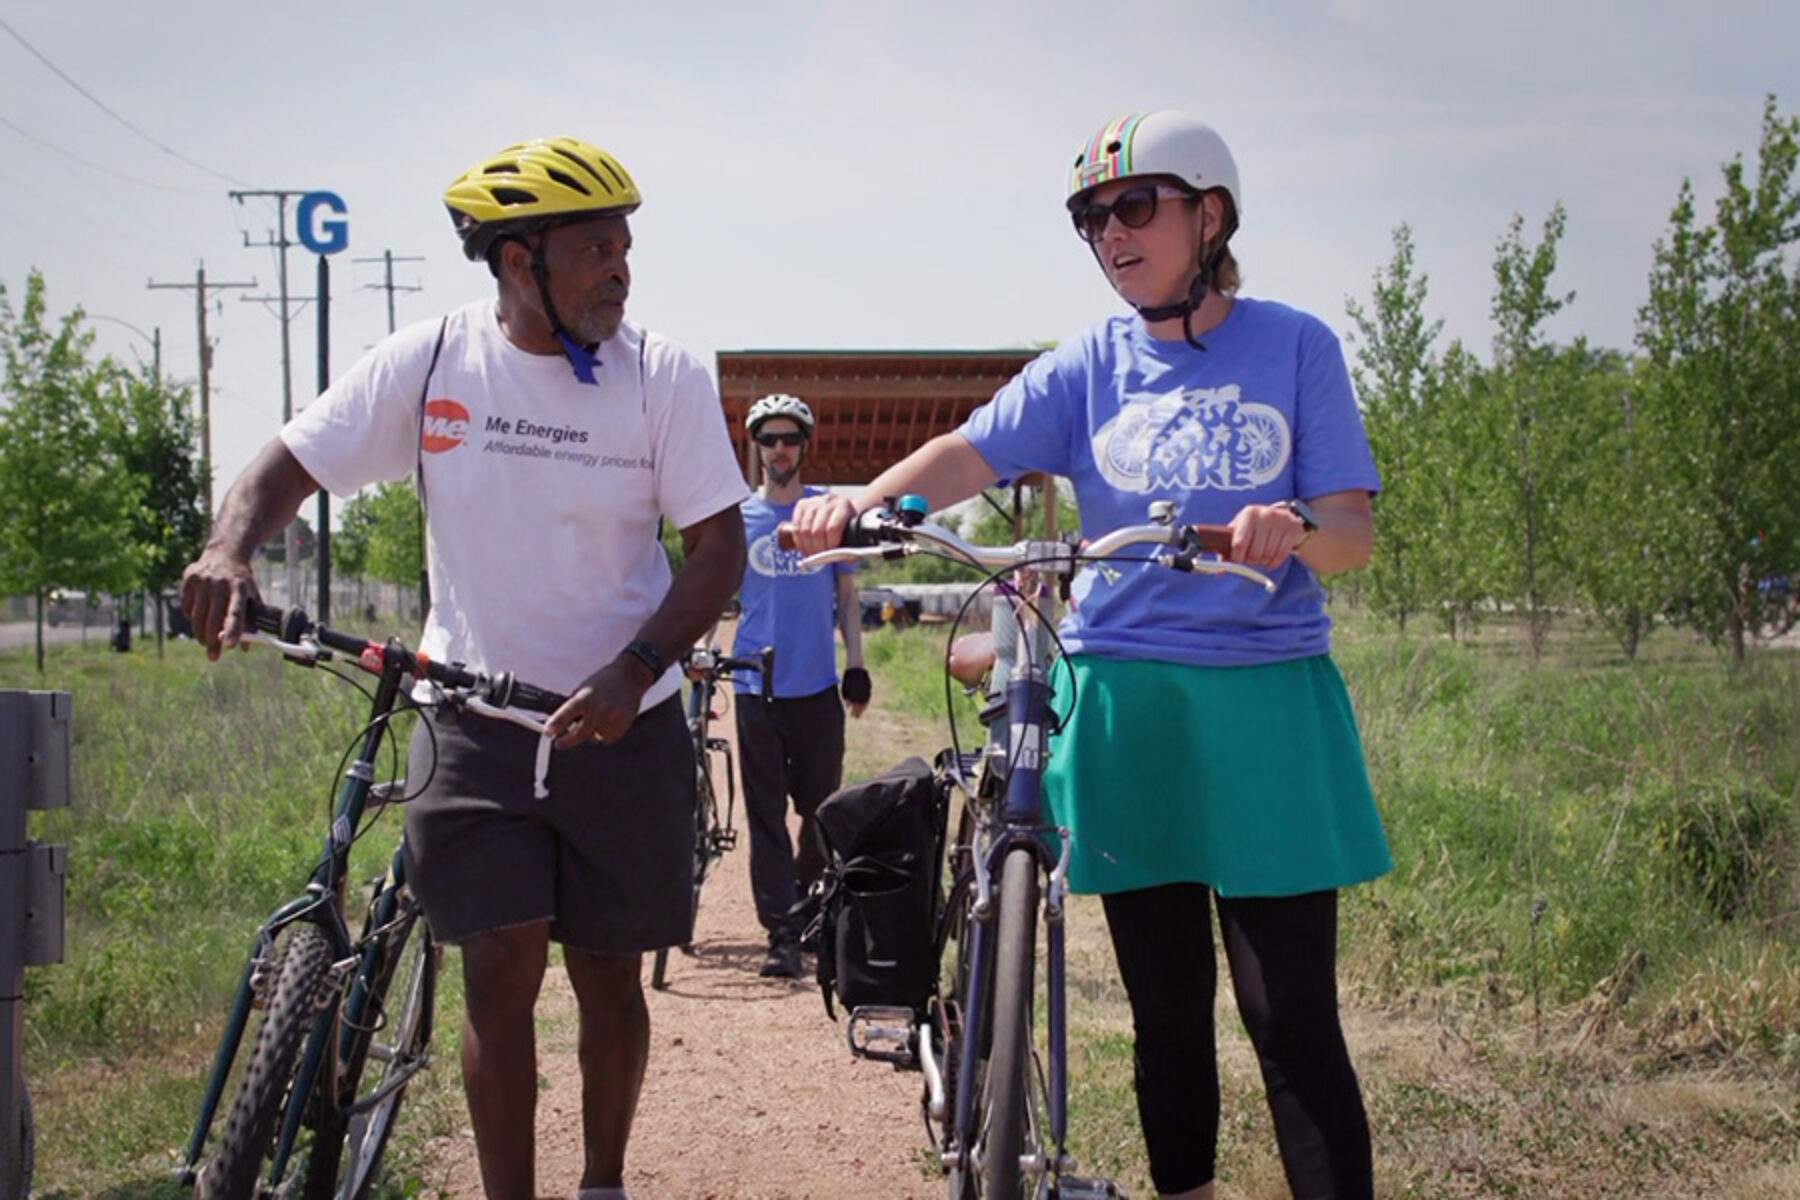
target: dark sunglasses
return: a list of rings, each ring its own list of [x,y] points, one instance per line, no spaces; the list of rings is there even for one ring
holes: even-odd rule
[[[1088,202],[1070,211],[1077,235],[1089,243],[1097,243],[1103,235],[1109,219],[1115,216],[1125,228],[1136,229],[1146,226],[1156,215],[1159,197],[1186,200],[1198,199],[1196,195],[1171,185],[1146,184],[1128,188],[1120,193],[1109,203]]]
[[[777,446],[798,447],[804,443],[806,436],[800,433],[771,432],[756,434],[755,439],[758,444],[764,447],[773,447]]]

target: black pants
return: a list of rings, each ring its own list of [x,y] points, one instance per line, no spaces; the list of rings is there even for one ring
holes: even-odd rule
[[[1339,1025],[1335,974],[1337,894],[1329,891],[1290,897],[1218,899],[1219,918],[1237,1004],[1259,1061],[1289,1187],[1302,1200],[1363,1200],[1373,1195],[1370,1138],[1360,1090]],[[1210,907],[1213,891],[1201,884],[1179,884],[1103,896],[1108,924],[1134,1019],[1136,1092],[1154,1185],[1163,1194],[1191,1190],[1214,1179],[1220,1104],[1213,1011],[1217,980]]]
[[[741,693],[736,705],[738,754],[744,786],[746,819],[749,827],[751,885],[758,917],[773,942],[798,940],[800,931],[789,910],[820,875],[824,864],[813,819],[818,805],[840,786],[845,742],[845,712],[834,687],[807,697],[777,698],[767,704]],[[802,821],[797,849],[790,838],[787,823],[788,797]]]

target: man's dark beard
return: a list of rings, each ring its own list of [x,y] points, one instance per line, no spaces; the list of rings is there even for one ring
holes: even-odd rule
[[[798,473],[801,465],[797,460],[792,467],[783,472],[778,472],[765,466],[765,471],[769,480],[777,486],[786,486]]]

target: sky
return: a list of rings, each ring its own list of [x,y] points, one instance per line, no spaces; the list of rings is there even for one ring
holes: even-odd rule
[[[45,275],[52,313],[86,310],[101,352],[145,362],[158,332],[167,374],[198,376],[194,292],[147,284],[256,282],[211,294],[213,433],[219,493],[279,427],[284,410],[274,201],[230,199],[231,190],[333,191],[346,202],[349,246],[332,258],[331,365],[340,372],[388,330],[381,254],[394,254],[401,326],[492,294],[486,269],[463,260],[440,200],[446,184],[496,149],[527,138],[568,133],[607,148],[632,172],[646,200],[634,220],[632,320],[682,342],[710,366],[721,349],[1008,349],[1066,336],[1123,308],[1070,228],[1063,204],[1066,166],[1096,128],[1123,111],[1175,107],[1209,120],[1231,146],[1241,177],[1243,293],[1293,303],[1348,335],[1347,299],[1366,302],[1405,222],[1443,334],[1488,357],[1495,248],[1516,216],[1533,244],[1555,203],[1568,211],[1554,284],[1577,298],[1550,326],[1551,336],[1629,349],[1652,261],[1684,179],[1691,181],[1709,219],[1727,160],[1755,155],[1765,97],[1800,112],[1800,5],[1752,0],[1465,4],[1440,0],[1004,2],[545,4],[532,0],[248,5],[207,0],[7,0],[0,11],[0,276],[15,302],[32,268]],[[311,304],[290,308],[292,408],[317,394],[316,314]],[[298,244],[287,253],[290,295],[313,293],[318,259]]]

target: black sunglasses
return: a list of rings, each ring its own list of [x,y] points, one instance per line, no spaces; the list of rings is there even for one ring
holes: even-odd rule
[[[1109,219],[1115,216],[1124,227],[1134,229],[1146,226],[1156,215],[1159,197],[1196,201],[1197,195],[1171,185],[1145,184],[1128,188],[1121,192],[1109,203],[1088,202],[1070,211],[1077,235],[1089,243],[1097,243],[1103,235]]]
[[[756,434],[755,439],[758,444],[765,447],[785,446],[790,447],[799,447],[805,442],[805,435],[797,432],[771,432]]]

